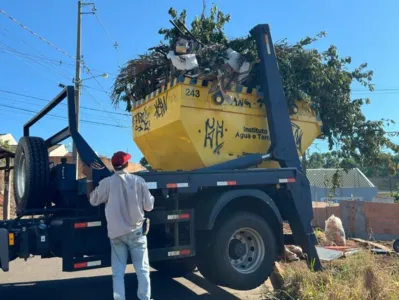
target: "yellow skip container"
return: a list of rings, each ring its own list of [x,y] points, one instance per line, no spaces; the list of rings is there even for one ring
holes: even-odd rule
[[[270,145],[270,139],[266,117],[265,107],[261,100],[262,96],[255,90],[251,91],[241,86],[234,86],[228,89],[227,94],[232,97],[232,101],[220,104],[209,93],[209,82],[185,77],[180,77],[152,93],[142,100],[135,103],[132,113],[133,139],[154,170],[164,171],[191,170],[210,166],[240,157],[247,154],[258,153],[266,153]],[[291,121],[298,154],[301,155],[321,133],[322,123],[305,102],[297,101],[297,108],[291,117]],[[278,167],[277,163],[265,162],[260,167]]]

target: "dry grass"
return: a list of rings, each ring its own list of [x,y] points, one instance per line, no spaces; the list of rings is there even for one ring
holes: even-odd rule
[[[396,257],[386,257],[373,255],[367,251],[360,253],[341,260],[335,261],[324,266],[324,271],[320,272],[311,272],[303,263],[287,264],[284,269],[284,285],[281,291],[274,291],[274,296],[268,297],[269,299],[290,300],[388,300],[399,300],[399,259]]]

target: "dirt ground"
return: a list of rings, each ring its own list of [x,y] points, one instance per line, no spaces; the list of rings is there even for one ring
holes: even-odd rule
[[[111,272],[109,268],[71,273],[62,273],[61,268],[61,259],[47,259],[33,258],[25,262],[19,259],[10,263],[10,272],[5,273],[0,271],[0,300],[17,299],[40,299],[75,300],[86,299],[107,300],[112,299],[112,283]],[[160,299],[164,300],[181,299],[187,300],[194,299],[212,299],[225,300],[248,299],[262,299],[263,286],[251,291],[237,291],[219,287],[209,283],[197,272],[186,277],[173,279],[161,276],[155,270],[151,273],[152,289],[152,295],[155,300]],[[125,279],[127,299],[136,299],[137,281],[132,266],[128,266]],[[270,282],[265,283],[270,287]]]

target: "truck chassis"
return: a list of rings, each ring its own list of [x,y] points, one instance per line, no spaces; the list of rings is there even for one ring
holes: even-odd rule
[[[171,273],[179,271],[190,272],[197,266],[206,278],[214,283],[238,289],[252,289],[261,284],[272,272],[274,261],[284,254],[284,244],[296,244],[301,246],[307,255],[307,263],[315,270],[322,269],[315,247],[317,243],[311,224],[313,216],[309,182],[302,172],[294,140],[280,75],[268,25],[258,25],[251,32],[257,43],[263,81],[262,89],[267,113],[271,142],[270,151],[265,154],[252,154],[235,160],[199,170],[175,172],[140,172],[136,174],[144,178],[155,199],[155,209],[147,215],[151,221],[149,240],[149,253],[151,264],[160,271]],[[37,195],[34,201],[42,204],[32,208],[25,204],[25,210],[19,210],[17,219],[0,222],[0,265],[3,271],[8,271],[10,261],[19,257],[26,260],[32,255],[39,255],[43,258],[62,257],[63,271],[71,272],[110,266],[110,250],[103,205],[96,208],[90,207],[85,194],[85,179],[75,180],[76,166],[63,161],[49,170],[48,191],[31,191]],[[77,130],[74,87],[68,86],[34,117],[24,125],[24,135],[19,144],[26,144],[17,149],[14,181],[16,193],[23,187],[28,190],[26,174],[34,164],[33,160],[49,159],[29,151],[34,146],[48,148],[72,137],[82,161],[88,166],[93,166],[93,180],[96,185],[100,180],[112,174]],[[30,136],[30,128],[65,99],[68,105],[68,126],[46,140]],[[280,163],[280,169],[249,169],[265,160],[274,160]],[[291,225],[293,235],[283,235],[283,220]],[[26,169],[18,168],[23,162]]]

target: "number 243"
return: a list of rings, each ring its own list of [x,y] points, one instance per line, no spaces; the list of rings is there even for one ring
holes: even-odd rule
[[[200,90],[198,90],[187,88],[186,91],[186,96],[196,97],[200,97]]]

